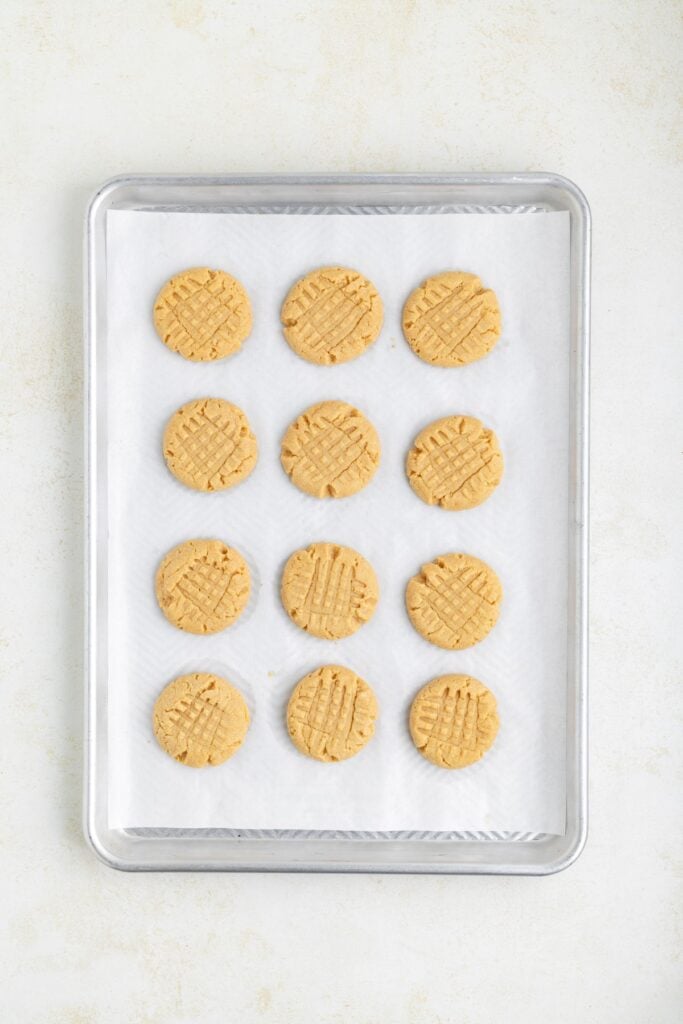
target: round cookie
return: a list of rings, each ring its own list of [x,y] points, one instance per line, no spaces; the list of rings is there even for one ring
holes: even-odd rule
[[[406,606],[411,622],[421,635],[435,645],[450,650],[461,650],[472,646],[481,641],[496,624],[502,600],[502,586],[496,573],[484,562],[470,555],[455,553],[441,556],[421,567],[420,573],[410,579],[406,588]]]
[[[476,507],[485,501],[500,483],[503,472],[503,459],[496,435],[476,418],[457,415],[436,420],[419,433],[406,459],[406,472],[410,485],[418,496],[429,505],[437,505],[448,510],[462,510]]]
[[[156,573],[156,595],[160,608],[169,621],[180,629],[195,634],[212,634],[221,631],[234,623],[244,610],[250,594],[250,576],[248,566],[239,552],[220,541],[196,539],[185,542],[172,549],[162,560]]]
[[[429,682],[417,694],[410,709],[409,726],[411,737],[418,751],[430,762],[440,767],[453,769],[466,767],[480,759],[492,746],[499,728],[496,699],[490,690],[477,680],[465,675],[444,675]]]
[[[225,680],[215,675],[196,673],[179,677],[167,685],[156,701],[153,712],[153,731],[161,747],[177,761],[192,767],[220,764],[230,758],[243,743],[249,726],[249,712],[241,693]]]
[[[240,408],[223,399],[205,398],[186,403],[170,418],[163,436],[163,453],[169,469],[178,480],[193,489],[210,492],[230,488],[247,477],[256,465],[258,451],[256,439],[252,433],[246,416]]]
[[[383,321],[383,307],[381,299],[373,284],[354,269],[340,267],[324,267],[311,272],[294,284],[285,300],[280,314],[285,337],[291,348],[307,361],[320,365],[340,364],[351,360],[362,354],[378,337]]]
[[[193,268],[174,276],[161,288],[154,305],[154,324],[161,340],[173,351],[192,361],[212,361],[234,354],[251,332],[253,318],[249,298],[241,283],[224,271],[205,268]]]
[[[452,367],[468,364],[488,354],[497,342],[501,332],[501,317],[496,295],[492,290],[484,288],[477,275],[461,272],[446,272],[428,278],[410,294],[404,305],[402,323],[404,335],[413,350],[421,359],[435,366]]]
[[[339,639],[351,635],[373,616],[379,596],[377,579],[371,565],[364,557],[351,548],[330,543],[314,543],[293,553],[286,563],[281,584],[281,598],[285,610],[295,624],[308,633],[324,639]]]
[[[342,401],[327,401],[309,407],[288,428],[282,441],[281,461],[286,473],[300,490],[318,498],[350,496],[365,487],[375,473],[380,461],[380,442],[374,427],[358,409]]]
[[[325,665],[305,676],[293,690],[287,707],[287,728],[292,741],[299,751],[320,761],[333,762],[350,758],[359,752],[373,736],[378,707],[374,693],[367,683],[349,669],[338,665]]]

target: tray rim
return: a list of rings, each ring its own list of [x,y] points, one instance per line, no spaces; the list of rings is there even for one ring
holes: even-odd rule
[[[84,238],[85,299],[84,307],[85,411],[85,604],[84,769],[83,832],[89,846],[106,866],[128,871],[240,871],[547,875],[563,871],[576,861],[586,845],[588,824],[587,764],[588,752],[588,576],[590,278],[591,211],[585,195],[573,181],[559,174],[542,172],[464,173],[424,174],[242,174],[226,175],[122,174],[108,179],[94,191],[87,208]],[[96,586],[97,538],[95,353],[98,279],[97,232],[99,221],[124,190],[145,188],[246,187],[350,186],[399,188],[444,187],[491,189],[547,189],[570,214],[572,262],[572,324],[577,361],[573,391],[573,434],[578,447],[572,464],[575,499],[571,506],[576,579],[574,674],[573,825],[563,836],[540,837],[531,843],[511,840],[361,840],[346,838],[300,839],[223,839],[245,855],[218,864],[210,848],[221,838],[174,838],[170,841],[187,847],[186,860],[149,856],[148,844],[164,840],[139,837],[131,830],[103,828],[97,816],[96,781],[97,766],[96,689],[97,590]],[[475,855],[480,848],[506,848],[507,860],[478,862]],[[336,844],[356,847],[362,856],[354,861],[327,855]],[[527,845],[548,849],[545,859],[530,862],[514,854]],[[409,844],[411,857],[374,859],[378,846],[388,852],[407,852]],[[451,859],[435,855],[434,846],[453,851]],[[291,857],[292,851],[302,845],[308,857]],[[267,843],[277,844],[278,856],[268,856]],[[419,857],[427,842],[431,848],[428,861]],[[282,857],[285,843],[289,857]]]

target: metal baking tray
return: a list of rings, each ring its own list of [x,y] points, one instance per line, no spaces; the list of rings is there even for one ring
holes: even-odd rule
[[[587,620],[590,212],[584,195],[570,180],[554,174],[512,174],[372,175],[122,176],[106,182],[96,192],[88,209],[86,227],[86,307],[85,311],[87,507],[86,512],[86,667],[84,831],[89,844],[106,864],[124,870],[403,872],[455,874],[550,874],[566,868],[578,857],[585,843],[587,828]],[[453,213],[524,212],[539,216],[548,211],[567,211],[570,219],[570,481],[569,590],[567,598],[566,820],[564,835],[494,832],[391,832],[240,831],[224,829],[114,828],[108,817],[107,662],[106,594],[108,573],[106,447],[101,409],[104,384],[102,371],[106,340],[107,262],[105,224],[107,210],[296,212],[360,214],[395,213],[429,206]]]

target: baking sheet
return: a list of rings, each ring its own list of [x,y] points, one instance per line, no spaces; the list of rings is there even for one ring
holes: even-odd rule
[[[565,814],[564,745],[567,629],[569,262],[569,219],[566,213],[519,214],[285,215],[110,211],[107,215],[107,407],[109,516],[109,814],[112,827],[197,827],[403,831],[486,830],[563,833]],[[385,325],[379,340],[362,358],[340,367],[316,368],[293,355],[280,334],[278,314],[282,298],[295,278],[315,266],[330,262],[354,265],[373,280],[385,302]],[[279,441],[286,426],[305,406],[330,397],[358,404],[378,428],[383,448],[382,466],[368,489],[345,501],[318,501],[296,491],[279,467]],[[498,293],[504,320],[503,336],[490,358],[454,371],[430,367],[413,356],[399,332],[401,303],[419,280],[449,266],[475,271]],[[255,329],[240,355],[215,365],[194,365],[169,352],[155,336],[151,306],[161,284],[179,269],[205,263],[236,273],[250,292],[255,312]],[[372,561],[383,593],[374,619],[351,638],[333,643],[306,636],[287,619],[278,598],[280,570],[292,550],[317,539],[353,545]],[[234,628],[212,637],[189,637],[168,624],[155,604],[153,581],[157,562],[170,547],[191,536],[216,536],[239,548],[250,562],[255,586],[250,608]],[[425,506],[410,490],[402,470],[405,453],[415,435],[434,418],[458,412],[476,415],[497,431],[507,464],[504,480],[492,498],[476,510],[452,514]],[[173,762],[158,748],[150,729],[151,708],[160,689],[175,676],[190,671],[217,671],[239,686],[251,707],[252,726],[245,746],[230,762],[214,770],[194,771]],[[488,560],[504,582],[505,598],[500,621],[487,639],[467,652],[440,651],[415,634],[404,612],[403,587],[422,562],[454,549]],[[160,455],[161,435],[168,416],[184,401],[205,395],[223,396],[244,408],[260,443],[260,463],[248,481],[231,491],[211,496],[188,491],[170,476]],[[382,711],[375,738],[358,757],[338,765],[322,765],[298,755],[285,733],[284,708],[294,682],[317,665],[333,661],[348,664],[374,687]],[[410,699],[423,683],[443,672],[470,672],[491,687],[498,699],[502,726],[496,744],[481,762],[457,773],[430,766],[413,748],[405,726]]]

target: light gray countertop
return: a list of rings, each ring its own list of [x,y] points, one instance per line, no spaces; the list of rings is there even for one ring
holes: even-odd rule
[[[680,808],[681,615],[676,563],[681,554],[680,393],[681,140],[680,123],[682,24],[676,0],[606,0],[594,3],[307,0],[132,2],[5,0],[0,37],[0,114],[6,131],[1,164],[3,331],[0,419],[4,513],[1,517],[0,658],[4,731],[0,757],[3,1019],[10,1024],[180,1024],[233,1021],[487,1024],[492,1020],[578,1024],[667,1024],[676,1020],[680,991]],[[85,845],[81,834],[82,590],[82,220],[89,193],[106,178],[121,172],[449,171],[544,170],[566,174],[585,191],[593,210],[592,504],[590,832],[586,851],[569,871],[546,879],[331,876],[127,875],[103,867]]]

